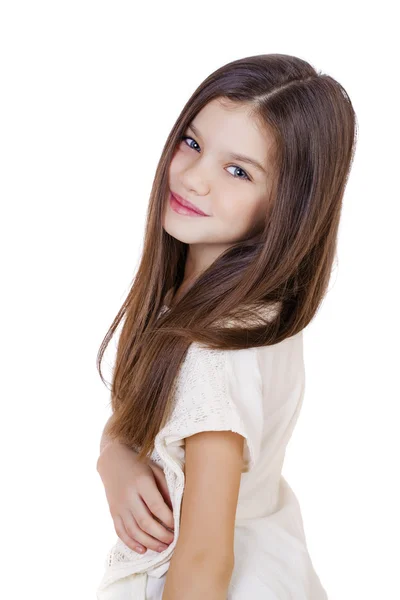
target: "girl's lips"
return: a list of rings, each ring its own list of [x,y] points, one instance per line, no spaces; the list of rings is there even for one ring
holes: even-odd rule
[[[196,210],[181,204],[177,197],[170,191],[170,200],[171,208],[177,213],[189,216],[209,216],[205,214]]]

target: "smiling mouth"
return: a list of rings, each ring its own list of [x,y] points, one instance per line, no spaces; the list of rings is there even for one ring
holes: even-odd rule
[[[184,205],[176,198],[174,194],[170,190],[170,204],[172,209],[179,214],[190,216],[195,216],[200,217],[209,216],[203,213],[195,211],[196,210]]]

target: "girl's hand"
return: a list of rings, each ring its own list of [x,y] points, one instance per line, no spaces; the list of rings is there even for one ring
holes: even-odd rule
[[[147,464],[137,460],[137,453],[127,446],[116,441],[111,441],[102,451],[97,462],[97,469],[104,485],[107,499],[117,535],[128,547],[137,552],[143,553],[149,548],[155,551],[161,552],[173,541],[174,537],[173,533],[174,523],[171,501],[163,470],[148,458]]]

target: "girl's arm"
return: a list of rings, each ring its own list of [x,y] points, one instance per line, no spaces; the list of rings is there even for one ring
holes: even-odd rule
[[[138,453],[134,449],[108,436],[107,432],[107,428],[110,421],[112,417],[110,416],[105,425],[101,436],[100,445],[100,450],[97,465],[98,466],[101,461],[101,456],[104,449],[111,443],[116,446],[122,446],[127,448],[133,453]]]
[[[244,439],[240,434],[230,431],[204,431],[185,438],[185,485],[182,502],[180,528],[177,543],[172,556],[166,578],[162,600],[219,600],[226,600],[227,593],[234,566],[234,528],[243,462],[243,447]]]
[[[117,440],[114,439],[109,436],[108,437],[107,430],[108,426],[111,420],[112,416],[110,416],[105,425],[101,436],[100,445],[100,455],[108,444],[112,443],[116,445],[122,445],[128,447]],[[130,448],[128,449],[130,449],[134,452],[136,451]]]
[[[160,553],[160,543],[166,547],[173,541],[174,536],[171,530],[174,526],[174,519],[168,487],[163,470],[147,456],[147,463],[137,461],[137,452],[128,446],[108,436],[107,430],[110,419],[106,423],[103,431],[100,444],[100,454],[97,461],[97,470],[104,485],[106,496],[116,533],[123,543],[135,552],[145,551],[149,549]],[[146,522],[145,526],[138,526],[140,522]],[[157,507],[150,511],[149,506]]]
[[[101,438],[100,443],[100,455],[108,443],[109,443],[113,441],[112,438],[109,437],[106,432],[107,428],[107,426],[109,423],[111,419],[111,416],[107,421],[104,427]]]

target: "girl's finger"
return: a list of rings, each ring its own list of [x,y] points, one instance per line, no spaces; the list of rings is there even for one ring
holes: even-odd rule
[[[134,538],[129,535],[125,527],[123,519],[119,516],[113,517],[114,527],[118,537],[120,538],[122,542],[132,550],[141,554],[143,554],[147,549]]]

